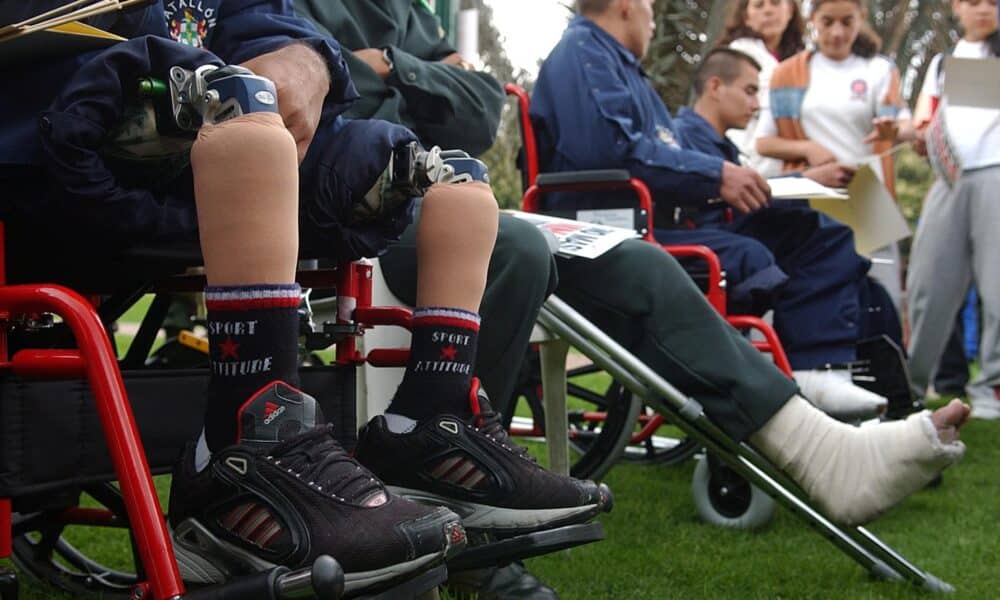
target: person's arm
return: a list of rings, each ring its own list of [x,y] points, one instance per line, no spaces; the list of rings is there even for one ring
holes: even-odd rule
[[[816,141],[808,140],[792,140],[783,138],[779,136],[776,123],[770,110],[761,108],[758,124],[754,136],[754,142],[757,153],[761,155],[789,162],[805,161],[809,166],[818,166],[837,161],[835,155]]]
[[[438,18],[420,3],[413,3],[410,7],[405,29],[404,41],[384,49],[391,66],[383,56],[383,48],[357,49],[354,54],[364,62],[390,87],[403,97],[403,117],[425,143],[448,148],[460,148],[476,155],[486,151],[494,142],[504,101],[503,87],[489,74],[472,70],[470,65],[464,62],[441,32]],[[366,20],[364,14],[352,14],[353,19],[362,29],[379,25],[377,20]],[[378,39],[377,32],[371,32],[369,38]]]
[[[279,109],[286,125],[295,137],[301,159],[321,119],[333,118],[344,111],[357,97],[338,43],[331,38],[321,35],[311,24],[295,15],[288,4],[279,0],[228,0],[220,5],[217,24],[206,40],[206,46],[229,64],[241,64],[274,81],[279,93]]]
[[[921,156],[926,157],[927,153],[925,136],[926,130],[931,121],[940,101],[941,94],[939,74],[940,70],[940,65],[943,55],[938,53],[932,60],[928,67],[916,104],[914,111],[913,121],[915,129],[913,144],[914,151]]]
[[[406,108],[416,133],[428,143],[447,148],[461,148],[475,155],[485,152],[494,142],[505,97],[502,86],[490,75],[484,72],[470,71],[441,60],[427,60],[398,47],[390,47],[388,53],[394,65],[385,82],[400,92],[406,101]]]
[[[836,162],[832,162],[819,166],[806,169],[800,173],[787,175],[799,175],[813,180],[825,186],[833,188],[842,188],[848,185],[856,172],[856,168],[852,166]]]
[[[890,63],[889,69],[883,78],[875,84],[875,92],[878,102],[872,131],[862,140],[866,143],[884,142],[890,144],[901,142],[913,141],[916,137],[915,130],[909,109],[901,98],[900,91],[899,73],[894,64]]]
[[[552,54],[543,66],[533,94],[531,113],[540,141],[540,151],[549,155],[540,156],[542,169],[547,168],[546,163],[559,162],[573,169],[625,169],[648,185],[656,196],[677,204],[697,204],[720,195],[724,160],[683,148],[664,131],[662,137],[645,134],[638,120],[636,99],[618,73],[612,58],[587,38],[580,45],[567,44],[565,38],[563,44],[565,51]]]

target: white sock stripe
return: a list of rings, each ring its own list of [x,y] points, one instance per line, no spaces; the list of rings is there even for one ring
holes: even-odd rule
[[[297,298],[302,294],[298,285],[290,288],[271,289],[267,288],[251,288],[228,290],[214,290],[210,288],[206,289],[206,300],[211,301],[249,300],[279,298]]]
[[[416,319],[427,317],[443,317],[461,319],[469,321],[478,325],[482,322],[480,315],[459,309],[455,309],[435,307],[424,307],[413,310],[413,318]]]

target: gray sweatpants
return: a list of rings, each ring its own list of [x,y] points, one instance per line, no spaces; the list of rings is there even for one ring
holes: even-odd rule
[[[910,368],[914,388],[923,393],[944,350],[957,314],[971,282],[975,282],[981,298],[983,311],[979,358],[981,371],[966,389],[972,402],[996,400],[993,389],[1000,385],[1000,165],[963,173],[953,190],[938,180],[934,183],[925,201],[911,254],[907,283],[910,325]]]

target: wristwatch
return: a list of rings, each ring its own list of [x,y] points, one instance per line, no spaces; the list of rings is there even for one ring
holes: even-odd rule
[[[394,63],[390,55],[390,48],[385,46],[382,50],[382,56],[383,60],[386,64],[390,73],[394,72]]]

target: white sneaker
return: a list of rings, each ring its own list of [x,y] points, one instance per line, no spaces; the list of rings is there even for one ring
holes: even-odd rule
[[[794,371],[793,376],[803,396],[809,400],[812,404],[832,417],[841,420],[851,420],[869,418],[884,413],[889,401],[884,397],[869,391],[852,383],[849,370],[817,369]]]
[[[1000,419],[1000,399],[988,398],[973,398],[969,401],[972,407],[971,417],[983,420],[995,420]]]

